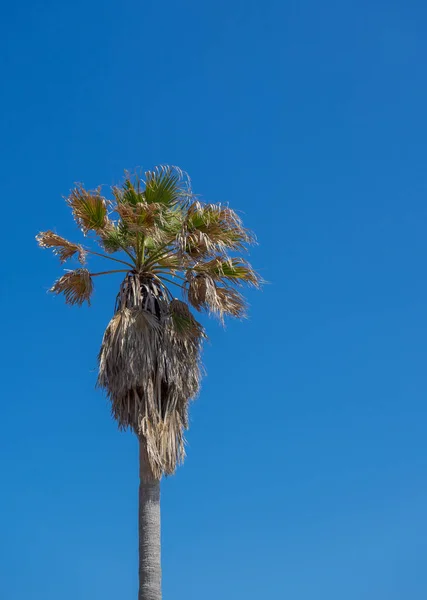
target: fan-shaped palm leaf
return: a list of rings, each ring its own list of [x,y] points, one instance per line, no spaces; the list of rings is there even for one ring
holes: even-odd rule
[[[100,231],[98,242],[105,251],[109,253],[114,253],[126,249],[131,249],[135,243],[135,237],[122,222],[114,223],[111,220],[101,233]]]
[[[117,211],[121,218],[121,222],[129,233],[141,234],[144,236],[151,237],[159,243],[166,239],[167,231],[164,229],[166,222],[164,215],[164,209],[162,205],[157,203],[149,204],[145,202],[141,202],[134,206],[126,204],[122,204],[117,207]]]
[[[125,178],[125,179],[121,185],[112,187],[112,191],[118,207],[123,204],[125,205],[136,206],[140,203],[144,203],[143,182],[138,174],[132,175],[127,172]]]
[[[190,268],[197,274],[201,274],[205,273],[212,277],[215,281],[219,281],[223,283],[231,283],[239,285],[248,284],[259,288],[261,284],[261,279],[257,273],[252,268],[249,263],[241,258],[233,257],[224,258],[220,255],[208,261],[198,262]]]
[[[169,207],[173,207],[178,204],[186,205],[193,196],[191,189],[190,181],[186,173],[177,167],[171,166],[160,166],[151,171],[145,172],[145,187],[144,198],[147,203],[157,203]]]
[[[185,291],[189,302],[198,311],[204,310],[217,316],[221,322],[224,322],[224,316],[227,315],[240,318],[245,316],[246,312],[246,305],[242,296],[238,291],[232,288],[217,285],[213,277],[205,272],[194,275],[194,273],[188,273]]]
[[[176,298],[171,301],[169,306],[171,319],[171,325],[173,330],[181,339],[193,342],[195,339],[197,344],[200,339],[205,337],[205,333],[203,328],[192,315],[188,305]]]
[[[52,293],[59,294],[64,294],[66,303],[72,305],[76,304],[81,306],[86,300],[90,306],[90,298],[93,291],[93,284],[91,275],[87,269],[78,269],[73,271],[69,271],[56,281],[50,290]]]
[[[222,287],[216,287],[218,311],[221,320],[223,320],[225,314],[236,318],[242,318],[246,316],[247,305],[242,295],[236,290],[232,288]]]
[[[244,250],[247,245],[253,243],[255,239],[252,233],[243,227],[241,220],[236,213],[227,207],[214,204],[205,205],[197,200],[189,206],[182,229],[178,236],[178,241],[182,250],[197,258],[218,252]]]
[[[84,264],[86,259],[86,252],[81,245],[73,243],[49,230],[44,232],[40,232],[36,237],[38,244],[43,248],[52,248],[54,253],[59,256],[61,263],[63,263],[77,254],[78,259],[81,264]]]
[[[83,186],[80,184],[70,192],[67,202],[71,208],[75,219],[82,231],[86,234],[91,230],[98,232],[102,232],[108,223],[107,208],[107,202],[105,198],[101,196],[100,192],[101,188],[93,191],[86,191]]]

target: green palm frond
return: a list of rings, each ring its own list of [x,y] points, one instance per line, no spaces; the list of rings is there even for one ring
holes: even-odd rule
[[[185,221],[182,229],[177,238],[181,249],[195,258],[205,256],[219,252],[245,250],[247,245],[255,242],[254,236],[249,230],[245,229],[238,215],[230,209],[219,204],[203,204],[196,200],[188,208]]]
[[[61,263],[63,263],[77,254],[78,259],[81,264],[84,264],[86,259],[86,252],[81,245],[73,243],[49,230],[44,232],[41,232],[35,237],[40,247],[45,248],[52,248],[54,253],[59,257]]]
[[[171,302],[169,306],[173,329],[176,334],[190,340],[194,339],[198,340],[202,337],[206,337],[203,326],[199,323],[197,321],[192,314],[187,304],[175,298]]]
[[[69,271],[56,281],[50,290],[50,292],[57,294],[64,294],[66,303],[72,305],[76,304],[81,306],[86,300],[90,306],[90,298],[93,291],[93,282],[90,274],[87,269],[78,269],[73,271]]]
[[[163,220],[162,227],[166,237],[172,243],[176,243],[176,238],[182,229],[182,228],[186,213],[185,208],[179,205],[174,205],[176,206],[166,208],[168,209],[163,212]]]
[[[159,243],[163,241],[168,235],[164,228],[166,221],[164,215],[164,210],[163,206],[157,203],[148,204],[144,201],[134,206],[126,204],[122,204],[117,207],[117,211],[120,216],[122,226],[131,233],[136,234],[141,234],[145,237],[150,237]]]
[[[253,286],[259,288],[262,282],[260,277],[253,269],[248,262],[241,258],[231,257],[225,258],[220,255],[208,261],[196,263],[191,269],[197,274],[201,274],[205,273],[211,276],[215,281],[219,281],[223,283],[232,283],[238,285],[248,284]]]
[[[132,247],[135,242],[134,237],[122,223],[114,223],[110,221],[109,225],[100,233],[98,241],[101,247],[108,253],[114,253],[127,248]]]
[[[178,272],[182,269],[182,259],[173,254],[169,254],[162,257],[157,260],[155,265],[153,268],[154,271],[159,271],[168,272],[173,275]]]
[[[154,170],[145,172],[145,182],[138,173],[126,173],[124,182],[121,185],[112,187],[113,194],[116,200],[117,204],[124,204],[136,206],[140,203],[155,204],[160,204],[166,207],[171,208],[177,204],[186,205],[193,196],[191,189],[190,181],[187,174],[177,167],[171,166],[157,166]]]
[[[190,181],[187,174],[177,167],[171,166],[160,166],[151,171],[145,172],[145,185],[144,198],[147,203],[157,203],[169,207],[173,207],[179,204],[186,205],[193,196],[191,190]]]
[[[132,175],[130,173],[126,173],[125,180],[121,185],[112,187],[112,191],[116,201],[117,206],[124,205],[136,206],[140,203],[144,203],[143,183],[138,174]]]
[[[72,210],[75,220],[85,235],[90,231],[102,232],[108,224],[108,219],[107,202],[105,198],[100,195],[101,188],[91,191],[87,191],[80,183],[71,192],[69,196],[66,200]]]

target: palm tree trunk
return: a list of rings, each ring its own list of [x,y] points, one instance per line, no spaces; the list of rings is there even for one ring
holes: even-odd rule
[[[160,482],[153,475],[148,459],[145,440],[140,437],[139,444],[140,470],[139,503],[139,591],[138,600],[161,600],[162,596],[161,587],[160,537]]]

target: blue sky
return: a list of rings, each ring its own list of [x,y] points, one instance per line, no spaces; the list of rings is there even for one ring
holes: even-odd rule
[[[117,432],[102,394],[94,390],[97,353],[104,328],[111,317],[118,279],[99,281],[92,309],[71,308],[44,293],[62,269],[53,257],[37,248],[33,237],[40,229],[55,228],[61,235],[77,238],[63,197],[77,180],[89,186],[119,182],[124,169],[176,163],[191,174],[195,191],[209,201],[225,201],[243,212],[246,224],[256,230],[260,243],[250,258],[269,283],[262,293],[250,292],[250,321],[228,323],[225,331],[209,320],[210,342],[205,351],[206,377],[200,399],[192,406],[187,465],[162,486],[164,599],[189,600],[245,599],[340,600],[423,600],[427,597],[426,438],[427,285],[426,281],[427,7],[421,0],[262,1],[86,1],[33,3],[25,1],[3,5],[1,45],[3,92],[0,99],[0,145],[3,207],[2,330],[2,416],[0,422],[0,590],[6,600],[135,599],[137,587],[137,449],[132,436]]]

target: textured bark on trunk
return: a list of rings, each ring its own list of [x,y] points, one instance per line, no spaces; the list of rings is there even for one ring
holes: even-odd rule
[[[145,442],[142,438],[139,442],[140,479],[139,492],[139,591],[138,600],[161,600],[162,596],[161,587],[160,533],[160,483],[153,475],[148,460]]]

